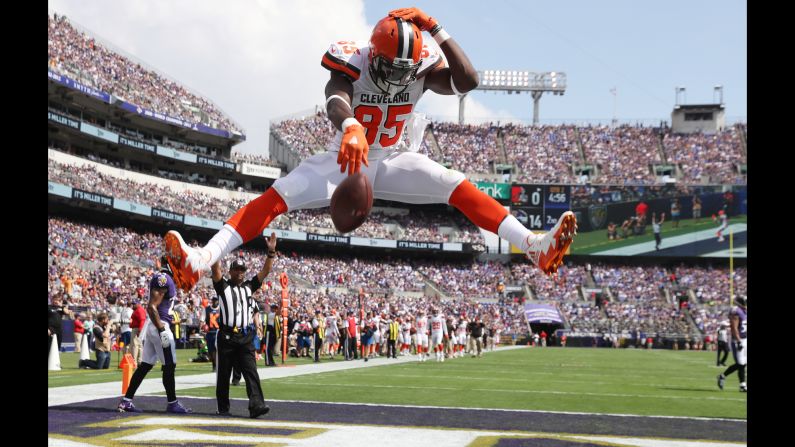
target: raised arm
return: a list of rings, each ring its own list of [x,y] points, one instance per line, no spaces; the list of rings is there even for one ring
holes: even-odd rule
[[[276,235],[273,231],[267,241],[268,250],[267,257],[264,265],[262,269],[258,272],[257,277],[260,283],[262,283],[265,277],[271,272],[273,260],[276,254]]]
[[[480,82],[477,72],[462,49],[439,24],[437,20],[429,16],[417,8],[403,8],[391,11],[388,15],[411,21],[422,30],[430,33],[441,48],[447,60],[449,67],[434,69],[426,75],[425,88],[440,94],[449,95],[466,93],[476,88]]]
[[[219,282],[223,278],[222,273],[222,271],[220,265],[220,261],[216,261],[211,267],[212,271],[212,280],[214,283]]]

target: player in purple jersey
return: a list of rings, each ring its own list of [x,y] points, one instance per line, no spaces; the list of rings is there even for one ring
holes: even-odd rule
[[[147,374],[159,359],[162,366],[162,379],[167,397],[167,412],[180,414],[191,413],[191,409],[185,407],[176,399],[175,386],[176,352],[174,337],[170,329],[172,318],[171,312],[176,300],[176,287],[167,261],[163,256],[160,261],[161,270],[153,275],[149,283],[150,293],[149,302],[147,306],[147,320],[141,332],[143,348],[142,360],[132,377],[127,391],[118,406],[118,412],[142,412],[132,403],[135,393]]]
[[[718,386],[723,390],[726,376],[738,371],[741,392],[747,392],[746,378],[745,376],[747,361],[747,297],[738,297],[736,300],[737,306],[732,309],[729,315],[731,326],[731,348],[735,363],[718,376]]]

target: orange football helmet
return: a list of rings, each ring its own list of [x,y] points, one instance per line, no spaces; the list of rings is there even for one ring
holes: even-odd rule
[[[370,39],[369,71],[375,85],[386,94],[394,94],[405,90],[409,84],[415,81],[417,72],[422,62],[421,54],[423,43],[421,30],[414,23],[395,17],[385,17],[376,24]],[[400,91],[392,89],[403,87]]]

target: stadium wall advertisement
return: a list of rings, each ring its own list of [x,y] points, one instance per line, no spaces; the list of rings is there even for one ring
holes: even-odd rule
[[[120,199],[114,199],[113,208],[119,210],[141,215],[148,216],[152,216],[152,211],[150,207],[143,205],[137,204]]]
[[[48,112],[48,119],[56,123],[70,127],[77,130],[80,128],[80,122],[71,118],[49,111]]]
[[[185,152],[174,149],[161,146],[157,146],[156,154],[175,159],[192,163],[197,163],[197,155],[195,154]]]
[[[85,122],[81,122],[80,131],[82,132],[96,137],[113,143],[119,143],[119,135],[113,132],[108,131],[97,127],[92,125]]]
[[[544,304],[525,304],[524,310],[526,318],[529,323],[540,323],[545,324],[554,323],[563,324],[563,320],[561,317],[559,312],[555,306]]]
[[[153,153],[156,153],[157,147],[156,145],[139,141],[121,136],[120,135],[118,143],[124,145],[137,149],[142,150]]]
[[[109,104],[117,103],[122,108],[126,110],[151,119],[154,119],[200,132],[231,139],[234,135],[239,135],[242,140],[246,139],[244,134],[234,134],[228,131],[210,127],[200,123],[194,123],[167,115],[149,110],[122,100],[109,94],[77,82],[66,76],[54,72],[48,69],[48,78],[53,81],[72,89],[73,89]]]
[[[72,198],[72,189],[71,187],[52,182],[48,182],[48,193],[59,196],[68,198]]]
[[[282,239],[305,241],[307,240],[307,234],[303,232],[298,232],[289,230],[277,229],[266,228],[263,233],[263,237],[269,237],[272,232],[276,234],[277,238]]]
[[[235,170],[236,164],[234,163],[223,160],[207,157],[199,155],[197,158],[197,163],[202,164],[208,165],[225,169],[231,170]]]
[[[199,155],[132,139],[98,127],[49,111],[48,120],[80,131],[86,134],[108,141],[178,160],[187,162],[207,165],[235,171],[237,166],[235,163],[219,159]],[[250,164],[250,173],[244,172],[242,173],[254,176],[278,179],[281,171],[277,168],[263,167]],[[266,168],[265,175],[252,173],[261,168]]]
[[[511,184],[503,183],[494,183],[477,181],[475,184],[478,190],[482,191],[502,204],[508,204],[511,198]]]
[[[240,173],[246,175],[265,178],[276,179],[280,178],[281,171],[279,168],[269,167],[268,166],[256,165],[248,163],[240,163]]]
[[[420,249],[427,250],[442,250],[442,244],[438,243],[418,241],[397,241],[397,247],[400,248]]]
[[[185,215],[184,218],[184,224],[204,228],[219,230],[223,227],[224,223],[220,221],[208,219],[193,217],[195,216]]]
[[[194,123],[167,115],[149,110],[133,104],[121,100],[118,105],[123,109],[151,119],[158,120],[169,124],[176,125],[196,131],[205,133],[225,138],[232,138],[233,134],[225,130],[215,129],[199,123]],[[245,136],[241,135],[242,139],[245,140]]]
[[[111,95],[80,83],[62,75],[56,73],[48,69],[48,78],[69,88],[76,90],[100,100],[106,103],[111,103]]]
[[[157,208],[152,208],[152,217],[162,218],[163,219],[175,221],[182,223],[184,223],[184,215],[180,213],[177,213]]]
[[[113,203],[114,201],[113,197],[106,196],[101,194],[90,192],[78,189],[72,188],[72,198],[86,201],[109,207],[113,207]]]
[[[379,239],[375,239],[356,237],[350,237],[350,245],[361,246],[367,246],[385,248],[397,248],[397,240]]]

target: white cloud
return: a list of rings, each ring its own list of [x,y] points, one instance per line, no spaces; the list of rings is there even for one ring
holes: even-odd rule
[[[238,150],[251,153],[266,153],[269,120],[307,110],[324,102],[323,92],[328,73],[320,64],[320,59],[330,43],[337,40],[368,40],[373,24],[366,24],[363,1],[359,0],[324,2],[301,0],[287,2],[251,1],[219,2],[212,0],[139,0],[132,2],[77,2],[61,0],[48,0],[49,9],[65,15],[118,48],[212,100],[246,130],[247,142],[237,146]],[[440,98],[430,92],[422,102],[427,113],[438,115],[448,114],[457,120],[457,98]],[[498,116],[470,98],[467,107],[467,116]]]

